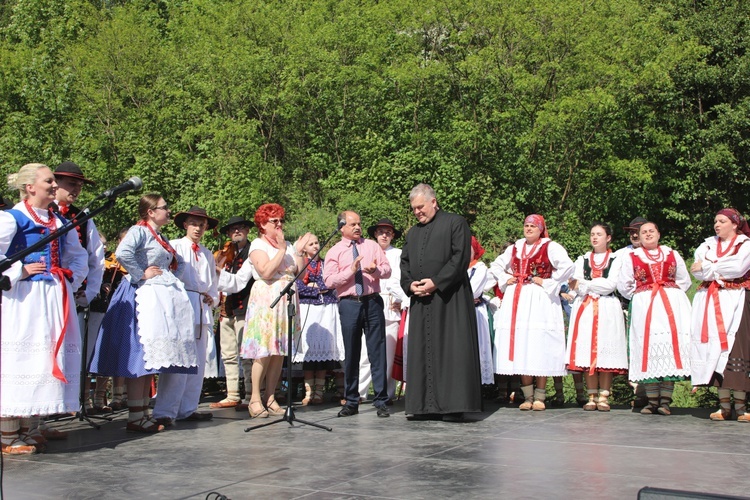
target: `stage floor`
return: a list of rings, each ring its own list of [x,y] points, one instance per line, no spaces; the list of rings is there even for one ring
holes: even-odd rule
[[[292,428],[286,421],[247,433],[243,429],[264,420],[251,421],[246,413],[228,409],[214,411],[214,420],[206,423],[181,423],[158,435],[138,435],[125,432],[125,411],[97,431],[78,421],[51,425],[71,432],[67,441],[51,442],[47,453],[21,458],[4,456],[4,499],[205,499],[213,491],[232,499],[304,499],[557,498],[637,498],[638,491],[645,486],[730,495],[750,495],[750,424],[708,421],[709,410],[675,409],[673,416],[643,416],[623,407],[607,413],[586,412],[572,405],[543,412],[521,412],[516,408],[487,403],[483,413],[469,415],[470,423],[406,420],[402,401],[393,406],[391,418],[377,418],[374,407],[362,405],[360,415],[337,419],[337,404],[297,408],[295,416],[334,428],[331,432],[296,423]]]

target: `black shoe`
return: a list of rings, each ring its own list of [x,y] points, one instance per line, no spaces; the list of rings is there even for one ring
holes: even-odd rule
[[[165,427],[170,427],[174,425],[174,421],[172,418],[168,417],[159,417],[161,418],[157,418],[153,419],[156,423]]]
[[[437,421],[442,419],[440,414],[407,414],[406,416],[407,420],[414,421]]]
[[[346,405],[339,411],[338,416],[339,417],[345,417],[352,416],[358,414],[358,407]]]
[[[190,415],[180,420],[187,421],[209,421],[213,418],[213,414],[209,412],[195,412]]]
[[[452,413],[444,414],[442,420],[445,422],[464,422],[464,414],[461,412],[455,412],[457,413]]]
[[[380,417],[389,417],[390,415],[389,411],[387,407],[388,406],[379,406],[381,407],[377,407],[377,416]]]

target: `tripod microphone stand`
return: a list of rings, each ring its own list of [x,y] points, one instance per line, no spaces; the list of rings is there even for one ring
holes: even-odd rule
[[[82,339],[81,346],[81,363],[79,387],[79,410],[73,415],[68,415],[61,417],[46,420],[57,422],[77,419],[80,421],[85,421],[91,426],[98,430],[101,426],[91,420],[96,419],[104,420],[111,422],[114,417],[93,414],[89,414],[86,408],[86,403],[88,399],[86,392],[86,377],[88,377],[88,361],[87,357],[88,335],[88,325],[90,313],[88,305],[84,310],[83,322],[84,328],[81,334]]]
[[[293,334],[293,321],[296,314],[296,309],[293,300],[295,292],[293,288],[296,281],[305,271],[308,266],[303,266],[301,270],[296,275],[279,294],[279,295],[269,307],[273,309],[286,294],[287,297],[288,337],[287,346],[287,405],[285,413],[281,419],[245,428],[245,432],[249,432],[256,429],[287,421],[293,427],[295,421],[332,432],[332,428],[308,421],[296,418],[292,398],[292,366],[293,362],[292,358]],[[320,247],[310,260],[314,260],[320,252],[340,230],[343,223],[337,229],[333,231]]]

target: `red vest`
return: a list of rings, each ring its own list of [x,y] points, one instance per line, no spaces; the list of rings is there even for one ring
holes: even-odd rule
[[[645,262],[638,257],[635,252],[630,253],[633,263],[634,276],[636,283],[636,288],[635,293],[650,291],[654,283],[661,283],[664,288],[679,288],[675,281],[676,277],[676,260],[674,256],[674,252],[670,251],[663,262],[655,263],[650,261]]]
[[[548,256],[548,246],[551,241],[546,241],[532,257],[533,258],[527,260],[527,264],[525,269],[520,269],[521,265],[521,260],[517,255],[517,249],[514,244],[512,254],[511,267],[514,276],[519,277],[519,281],[529,281],[534,277],[539,277],[543,279],[548,279],[552,276],[553,268]]]

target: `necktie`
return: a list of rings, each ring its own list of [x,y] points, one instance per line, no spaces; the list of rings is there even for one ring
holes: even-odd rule
[[[200,253],[200,249],[198,244],[194,243],[192,243],[192,249],[194,253],[197,262],[199,259]]]
[[[355,292],[357,296],[361,296],[363,293],[363,275],[361,270],[361,266],[356,269],[355,275]],[[357,249],[356,243],[357,242],[353,240],[351,244],[353,251],[353,259],[355,260],[359,257],[359,253]]]

